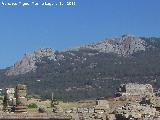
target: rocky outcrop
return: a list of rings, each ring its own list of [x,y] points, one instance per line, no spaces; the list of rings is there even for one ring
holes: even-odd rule
[[[11,67],[6,73],[7,76],[9,76],[23,74],[27,73],[31,71],[35,71],[37,67],[36,64],[37,62],[41,62],[44,60],[42,59],[56,60],[55,58],[56,54],[55,56],[55,51],[50,48],[43,48],[45,49],[40,49],[34,52],[29,54],[25,54],[23,58]]]
[[[89,45],[83,46],[77,49],[86,49],[84,48],[88,49],[97,50],[100,52],[109,53],[115,53],[119,55],[126,56],[127,56],[134,53],[134,52],[141,51],[145,51],[146,47],[144,46],[146,46],[146,42],[142,39],[139,37],[138,37],[131,35],[123,35],[122,37],[118,38],[108,39],[104,41],[96,43],[96,44]]]

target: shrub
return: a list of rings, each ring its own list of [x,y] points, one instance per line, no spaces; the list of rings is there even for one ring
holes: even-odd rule
[[[38,108],[37,104],[33,103],[32,103],[28,105],[28,108]]]

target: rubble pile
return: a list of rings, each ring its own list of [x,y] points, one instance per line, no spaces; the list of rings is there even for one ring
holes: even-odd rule
[[[154,117],[158,117],[158,113],[155,108],[151,107],[152,106],[146,105],[144,106],[137,103],[129,103],[125,104],[125,105],[118,108],[114,111],[114,113],[116,117],[118,120],[123,119],[132,119],[130,118],[135,119],[148,118],[153,119]]]
[[[115,108],[115,109],[113,112],[113,113],[116,117],[117,120],[127,119],[136,119],[141,120],[145,119],[150,120],[158,119],[159,118],[160,102],[160,98],[156,96],[154,92],[153,91],[152,85],[148,84],[140,84],[134,83],[131,83],[127,84],[122,84],[118,90],[118,95],[124,96],[130,100],[125,104]],[[138,97],[138,100],[132,101],[132,97],[137,99]]]
[[[78,117],[74,120],[132,120],[156,120],[160,119],[160,113],[159,115],[160,107],[160,98],[154,93],[152,85],[148,84],[141,84],[133,83],[130,83],[126,84],[122,84],[118,90],[116,94],[117,95],[116,98],[108,99],[110,100],[105,99],[99,100],[96,101],[96,106],[93,107],[91,111],[91,108],[81,108],[75,109],[77,108],[72,109],[69,111],[68,112],[76,114],[78,114]]]

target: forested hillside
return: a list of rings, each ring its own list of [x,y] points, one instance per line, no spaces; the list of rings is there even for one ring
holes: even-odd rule
[[[50,98],[53,91],[55,98],[63,100],[73,100],[88,99],[100,97],[110,96],[114,95],[114,93],[119,84],[124,83],[130,82],[147,83],[154,85],[154,87],[159,88],[160,86],[160,38],[151,38],[139,37],[139,39],[144,41],[142,45],[137,45],[141,49],[133,48],[137,46],[130,46],[134,43],[130,44],[130,41],[134,41],[128,37],[120,40],[129,40],[124,43],[113,43],[120,46],[120,50],[122,46],[127,46],[127,51],[123,52],[123,49],[126,50],[126,48],[122,48],[122,53],[126,54],[117,54],[121,52],[106,52],[108,50],[107,46],[104,53],[101,48],[96,49],[99,44],[95,47],[87,46],[69,50],[61,52],[57,51],[54,52],[54,59],[49,59],[45,56],[35,63],[36,70],[28,72],[24,74],[15,75],[7,76],[6,74],[10,67],[4,70],[0,70],[0,86],[1,88],[13,86],[18,83],[22,83],[27,85],[28,87],[29,94],[38,97],[46,98]],[[134,45],[137,44],[135,41]],[[139,43],[138,44],[142,43],[138,41]]]

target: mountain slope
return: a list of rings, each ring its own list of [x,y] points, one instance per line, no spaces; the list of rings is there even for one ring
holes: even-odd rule
[[[145,51],[146,47],[146,42],[142,39],[139,37],[128,35],[123,35],[122,37],[118,38],[108,39],[104,41],[99,42],[95,44],[83,46],[76,49],[72,49],[65,52],[68,52],[77,51],[84,50],[97,51],[100,53],[114,53],[123,56],[128,56],[136,52],[141,51]],[[37,67],[36,64],[36,63],[41,62],[43,62],[44,59],[53,60],[55,61],[60,59],[64,57],[63,54],[59,55],[56,56],[55,51],[50,48],[45,48],[47,49],[40,49],[30,54],[25,54],[25,56],[7,71],[6,74],[8,76],[23,74],[27,73],[31,71],[35,71]]]
[[[10,67],[10,68],[6,73],[7,76],[9,76],[23,74],[27,73],[31,71],[35,71],[37,67],[35,64],[38,62],[44,61],[42,60],[45,58],[46,58],[50,60],[55,60],[55,56],[54,52],[51,48],[47,48],[45,49],[40,49],[36,51],[33,53],[29,54],[25,54],[23,58],[15,64],[13,65],[15,66]]]
[[[39,57],[35,60],[34,65],[36,69],[24,72],[15,72],[19,74],[6,74],[10,71],[21,71],[20,68],[25,69],[23,62],[18,62],[18,66],[17,68],[17,64],[8,69],[4,70],[0,73],[0,87],[16,85],[18,83],[22,83],[26,84],[29,88],[29,93],[36,96],[38,95],[44,98],[50,98],[52,91],[57,99],[70,100],[78,100],[82,99],[95,98],[105,96],[109,96],[113,95],[116,88],[119,84],[129,82],[149,83],[153,84],[157,89],[160,85],[160,47],[160,38],[150,38],[131,36],[126,35],[119,38],[110,39],[103,41],[90,45],[82,46],[78,48],[65,51],[61,52],[50,50],[52,54],[44,54]],[[21,61],[26,58],[24,57]],[[24,67],[19,67],[21,65]]]

